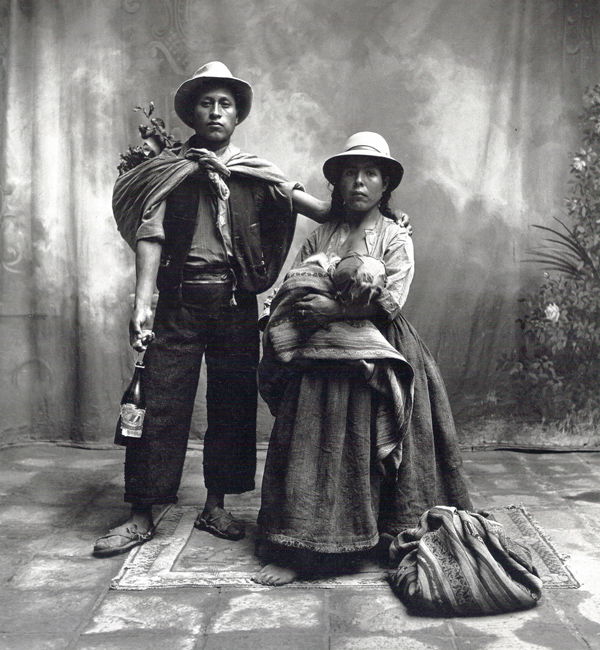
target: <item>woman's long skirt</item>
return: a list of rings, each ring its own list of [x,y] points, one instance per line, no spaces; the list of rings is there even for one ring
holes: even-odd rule
[[[415,372],[413,411],[410,424],[403,440],[403,456],[397,477],[384,477],[379,474],[373,455],[372,412],[376,397],[359,371],[341,363],[306,369],[293,374],[287,383],[277,414],[270,441],[263,482],[261,508],[258,521],[262,538],[284,546],[326,553],[358,552],[375,546],[382,532],[394,534],[415,525],[423,512],[436,505],[451,505],[463,509],[472,508],[461,470],[461,459],[453,420],[444,384],[434,359],[412,326],[401,316],[381,329],[389,342],[405,356]]]

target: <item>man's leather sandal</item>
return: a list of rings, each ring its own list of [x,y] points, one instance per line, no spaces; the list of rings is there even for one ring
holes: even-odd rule
[[[220,538],[236,541],[242,539],[245,535],[245,527],[243,523],[234,519],[232,515],[220,507],[216,507],[208,513],[203,513],[199,514],[194,523],[195,528],[206,531]]]
[[[110,530],[109,533],[97,539],[94,546],[93,555],[97,557],[108,557],[126,552],[133,548],[146,542],[154,537],[155,528],[154,526],[144,533],[138,531],[136,524],[131,524],[117,533],[121,526]]]

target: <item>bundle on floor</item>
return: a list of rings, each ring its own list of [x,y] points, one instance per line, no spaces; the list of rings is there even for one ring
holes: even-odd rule
[[[528,549],[507,536],[502,525],[485,515],[445,506],[436,506],[423,513],[417,528],[405,530],[394,539],[390,548],[390,557],[396,567],[389,576],[392,587],[411,611],[429,615],[464,616],[497,614],[534,607],[540,599],[542,582],[532,562]]]

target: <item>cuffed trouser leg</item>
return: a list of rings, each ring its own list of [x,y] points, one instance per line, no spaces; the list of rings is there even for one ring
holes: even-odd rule
[[[257,402],[256,369],[244,369],[223,360],[212,360],[207,357],[207,372],[208,376],[207,395],[208,426],[204,441],[204,479],[207,489],[224,494],[240,493],[254,489],[254,481],[256,466],[256,420]]]
[[[142,437],[127,446],[125,466],[125,501],[146,505],[175,503],[183,469],[193,409],[204,345],[203,337],[192,314],[185,308],[169,305],[165,299],[158,304],[154,327],[156,338],[146,353],[143,383],[147,406]]]
[[[205,484],[209,490],[226,494],[253,490],[256,465],[256,423],[257,395],[256,374],[259,352],[259,337],[257,325],[257,305],[255,296],[237,292],[237,305],[229,305],[229,298],[195,306],[175,305],[165,297],[159,300],[154,327],[156,338],[146,354],[143,384],[146,397],[147,407],[142,438],[128,444],[125,465],[125,501],[133,503],[150,505],[176,502],[183,468],[202,357],[205,350],[207,357],[207,405],[208,425],[204,445],[204,466]]]
[[[219,324],[211,334],[206,348],[207,376],[207,409],[208,425],[204,442],[204,479],[207,489],[224,494],[236,494],[254,489],[256,462],[257,369],[259,353],[259,335],[257,325],[256,297],[242,294],[238,299],[238,305],[223,311]]]

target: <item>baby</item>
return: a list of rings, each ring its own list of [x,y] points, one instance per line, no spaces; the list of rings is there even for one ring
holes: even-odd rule
[[[314,323],[307,324],[303,313],[295,307],[299,300],[310,294],[327,296],[343,304],[367,305],[376,299],[386,285],[386,269],[382,261],[365,254],[351,253],[343,257],[318,253],[308,257],[300,264],[291,269],[270,304],[266,304],[265,313],[261,319],[265,332],[263,339],[263,357],[259,374],[261,394],[274,414],[282,397],[282,391],[294,368],[287,365],[293,362],[298,368],[300,364],[339,363],[358,368],[367,381],[372,381],[376,368],[376,362],[381,361],[379,377],[386,386],[390,379],[390,370],[407,363],[369,318],[337,319],[320,323],[317,317]]]
[[[318,267],[320,271],[319,275],[325,274],[331,282],[331,295],[343,303],[351,303],[363,305],[369,304],[372,300],[378,296],[382,288],[386,286],[387,278],[383,262],[365,254],[351,253],[342,258],[336,255],[329,257],[325,253],[321,252],[312,255],[307,258],[297,267],[291,270],[286,278],[296,275],[303,276],[302,270]],[[262,316],[259,320],[259,328],[263,331],[270,316],[271,304],[278,291],[279,287],[267,297],[264,303]]]
[[[364,305],[368,304],[379,295],[381,289],[385,287],[387,282],[385,266],[382,261],[367,255],[354,252],[342,258],[335,256],[329,257],[324,253],[317,253],[305,259],[301,266],[306,267],[313,265],[317,265],[327,271],[335,290],[336,298],[344,303],[351,303]]]
[[[330,271],[330,276],[336,289],[338,299],[343,302],[365,305],[370,303],[381,293],[381,289],[386,286],[387,279],[385,266],[382,261],[370,256],[357,253],[351,253],[338,261]]]

